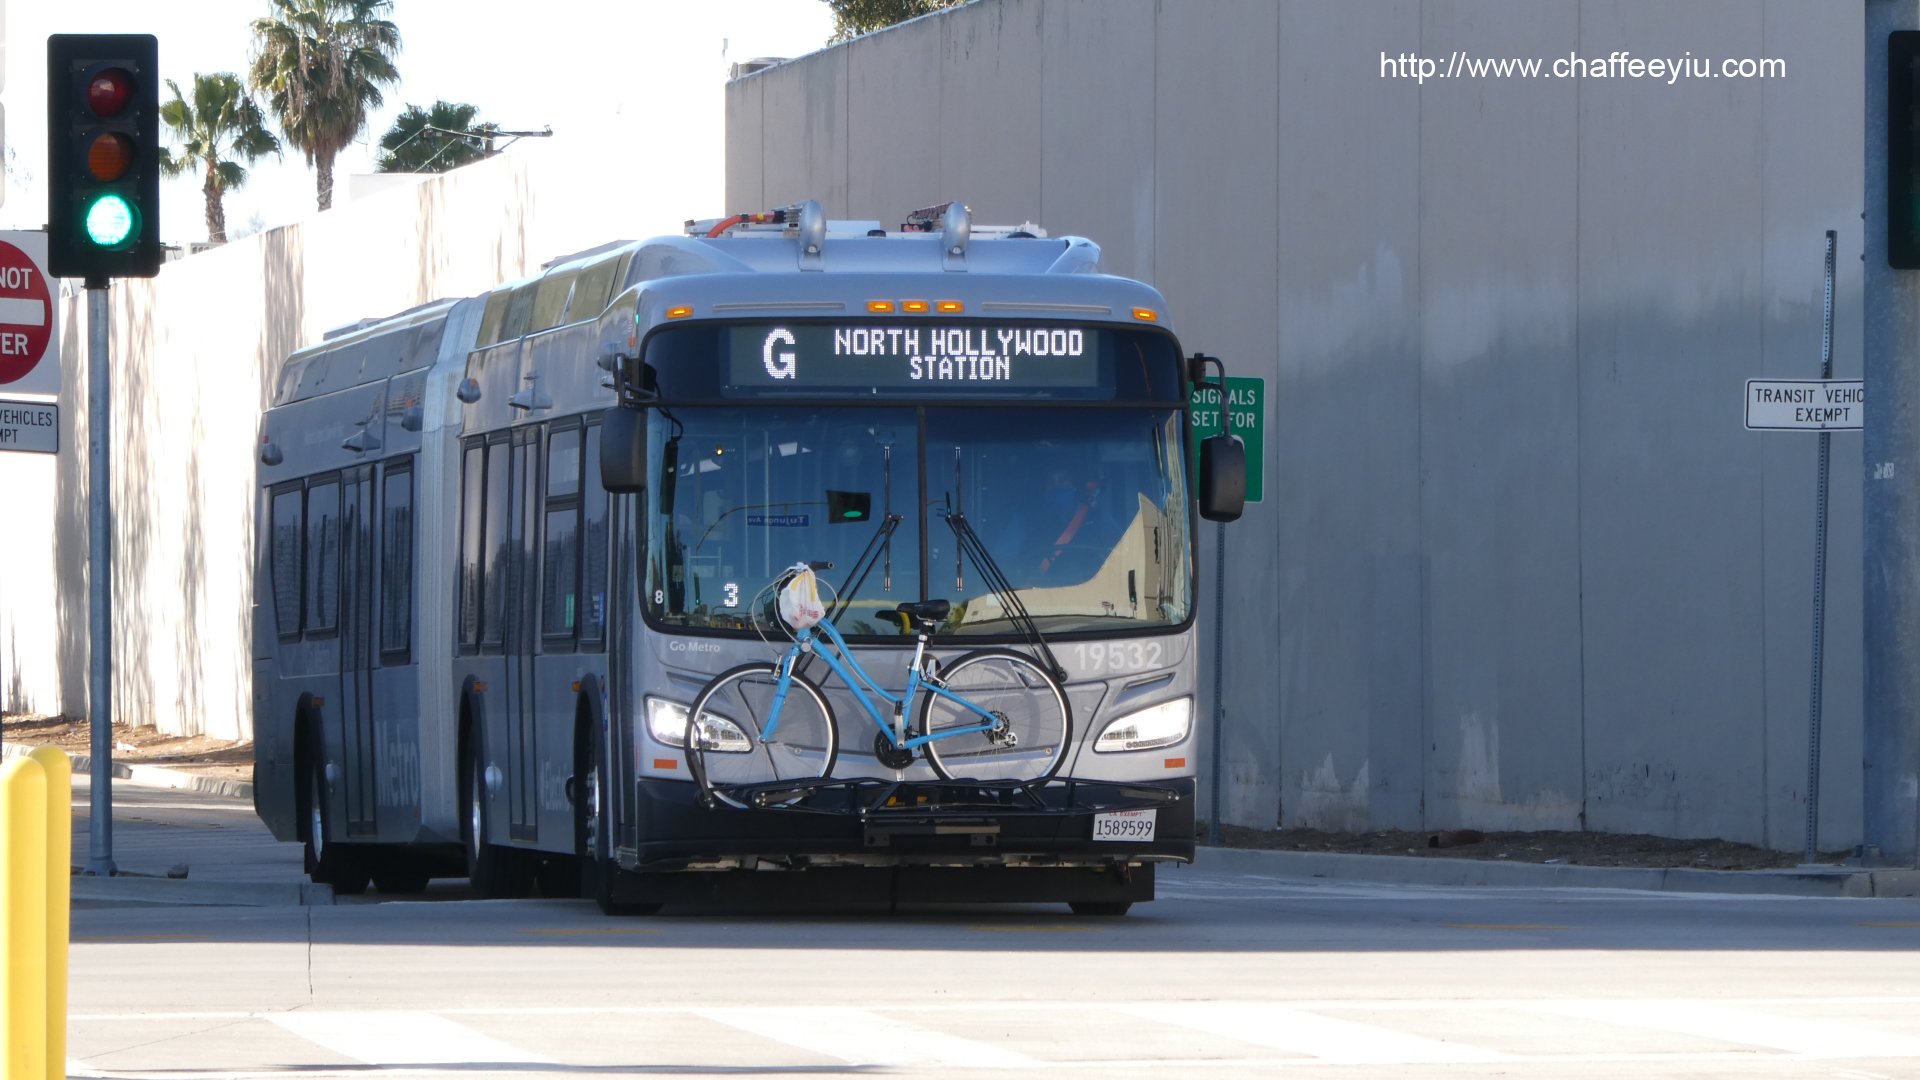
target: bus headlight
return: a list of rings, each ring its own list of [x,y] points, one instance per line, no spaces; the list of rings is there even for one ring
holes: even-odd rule
[[[647,725],[650,735],[658,742],[677,748],[685,746],[685,734],[688,724],[689,708],[676,702],[649,697],[647,701]],[[709,709],[701,718],[701,742],[710,752],[743,753],[751,749],[750,741],[737,725]]]
[[[1093,746],[1095,753],[1147,750],[1174,745],[1186,739],[1191,729],[1193,707],[1192,698],[1181,698],[1119,717],[1107,724]]]
[[[674,747],[683,747],[688,715],[688,707],[679,703],[650,697],[646,701],[647,728],[653,739],[660,743]]]

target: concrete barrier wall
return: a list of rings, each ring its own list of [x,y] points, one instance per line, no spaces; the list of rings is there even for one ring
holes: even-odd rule
[[[1168,294],[1183,341],[1267,382],[1267,498],[1227,532],[1227,669],[1223,819],[1253,826],[1559,828],[1712,836],[1797,848],[1805,820],[1816,438],[1742,430],[1744,379],[1818,376],[1823,231],[1839,230],[1836,376],[1860,374],[1862,11],[1826,0],[1405,0],[981,0],[732,83],[728,97],[728,205],[762,206],[818,197],[833,215],[886,217],[958,197],[984,222],[1036,222],[1099,241],[1107,270],[1148,280]],[[1860,829],[1860,439],[1842,433],[1834,443],[1821,846],[1856,844]],[[1381,76],[1381,54],[1448,55],[1780,58],[1787,74],[1773,80],[1412,80]],[[1213,528],[1202,530],[1203,596],[1213,596]]]

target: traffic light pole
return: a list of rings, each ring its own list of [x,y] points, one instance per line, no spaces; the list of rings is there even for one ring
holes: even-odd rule
[[[109,354],[107,281],[88,278],[85,285],[88,299],[89,531],[89,699],[91,765],[90,780],[90,847],[84,873],[95,876],[113,876],[117,871],[112,855],[112,810],[111,585],[110,435],[111,388]]]
[[[1889,245],[1898,215],[1889,199],[1891,139],[1898,136],[1907,147],[1919,134],[1894,134],[1889,119],[1890,77],[1920,78],[1920,72],[1889,71],[1890,33],[1920,29],[1920,0],[1865,0],[1865,106],[1864,381],[1870,397],[1863,425],[1864,543],[1863,860],[1877,865],[1920,866],[1920,271],[1890,268]],[[1894,118],[1913,125],[1916,117]]]

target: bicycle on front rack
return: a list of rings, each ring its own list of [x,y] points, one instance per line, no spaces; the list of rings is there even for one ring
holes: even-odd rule
[[[792,632],[792,644],[772,663],[745,664],[719,674],[704,687],[690,707],[684,757],[707,799],[747,806],[741,790],[752,786],[826,778],[832,773],[839,750],[835,715],[821,686],[799,669],[804,656],[815,655],[841,680],[876,729],[872,751],[883,769],[905,770],[920,751],[939,778],[997,783],[1046,781],[1060,768],[1071,738],[1071,710],[1062,682],[1031,657],[1011,649],[982,648],[940,665],[927,653],[931,634],[951,609],[946,599],[898,604],[894,613],[909,623],[917,639],[904,690],[898,697],[883,689],[853,655],[830,616]],[[815,562],[788,568],[770,587],[779,590],[802,572],[832,566]]]

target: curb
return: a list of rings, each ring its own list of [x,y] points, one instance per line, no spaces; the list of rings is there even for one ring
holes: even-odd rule
[[[336,903],[331,886],[301,881],[281,883],[234,883],[194,881],[123,874],[107,877],[76,874],[71,879],[71,900],[76,901],[131,903],[184,906],[330,906]]]
[[[200,776],[158,766],[138,765],[115,761],[111,763],[112,776],[143,785],[246,800],[252,800],[253,783],[222,778]],[[0,760],[28,754],[34,747],[16,743],[6,743],[0,750]],[[89,755],[69,755],[73,772],[77,774],[91,773],[93,761]]]
[[[1259,873],[1373,883],[1468,887],[1483,886],[1594,888],[1660,892],[1860,898],[1908,898],[1920,896],[1920,870],[1846,867],[1739,871],[1680,867],[1658,868],[1597,867],[1562,864],[1519,863],[1473,859],[1239,849],[1200,846],[1196,851],[1196,864],[1243,873]]]

